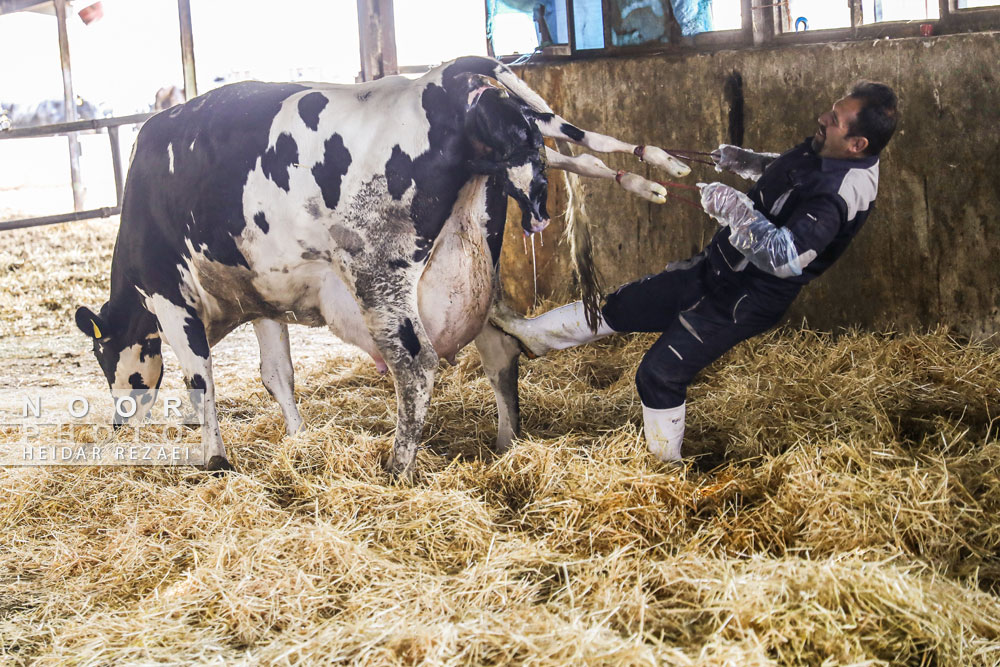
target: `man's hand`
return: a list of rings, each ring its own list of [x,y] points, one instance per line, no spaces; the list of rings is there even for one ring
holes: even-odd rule
[[[723,226],[731,226],[748,217],[753,217],[754,210],[752,202],[746,195],[731,187],[722,183],[715,182],[706,184],[702,183],[698,184],[701,194],[701,202],[703,209]]]
[[[724,170],[734,173],[745,179],[757,181],[768,164],[779,155],[771,153],[759,153],[733,145],[722,144],[711,154],[712,160],[716,163],[715,170],[720,173]]]

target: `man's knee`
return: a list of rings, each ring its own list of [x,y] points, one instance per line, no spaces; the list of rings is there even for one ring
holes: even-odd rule
[[[647,354],[640,364],[636,373],[635,380],[638,393],[643,404],[650,408],[657,409],[664,409],[676,407],[684,403],[686,399],[686,390],[691,380],[685,374],[666,369]]]

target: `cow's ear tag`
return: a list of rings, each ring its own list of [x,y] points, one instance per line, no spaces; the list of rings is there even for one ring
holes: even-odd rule
[[[105,337],[105,333],[102,331],[102,327],[107,330],[107,324],[101,320],[99,316],[95,314],[86,307],[81,307],[76,310],[75,319],[78,327],[85,335],[99,340]]]

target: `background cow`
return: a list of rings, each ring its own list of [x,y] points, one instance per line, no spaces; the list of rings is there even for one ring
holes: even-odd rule
[[[1,105],[6,111],[6,115],[9,119],[11,127],[18,128],[39,126],[67,122],[64,100],[45,100],[34,104],[7,104]],[[76,100],[76,120],[89,120],[106,117],[111,113],[77,95]]]
[[[664,201],[664,188],[641,177],[610,170],[594,157],[567,157],[542,146],[543,134],[598,149],[633,152],[679,176],[689,170],[656,147],[640,147],[576,128],[558,116],[504,65],[486,58],[463,58],[436,68],[418,80],[390,77],[362,85],[237,83],[219,88],[151,118],[139,133],[128,177],[111,275],[111,296],[98,315],[83,307],[75,314],[78,327],[94,339],[94,351],[112,388],[158,388],[162,374],[161,337],[175,350],[189,386],[204,391],[205,422],[202,435],[209,469],[229,469],[216,417],[210,347],[242,322],[253,321],[260,346],[263,382],[282,407],[288,433],[302,425],[294,401],[286,323],[329,326],[336,335],[369,353],[381,369],[392,370],[396,385],[397,427],[390,469],[408,474],[415,458],[439,358],[451,358],[474,338],[497,397],[500,423],[496,449],[506,449],[517,430],[517,343],[486,323],[501,247],[508,195],[519,203],[525,233],[539,231],[547,225],[545,164],[615,180],[652,201]]]
[[[176,85],[171,85],[162,87],[156,92],[152,109],[154,111],[162,111],[184,103],[186,99],[183,88]]]

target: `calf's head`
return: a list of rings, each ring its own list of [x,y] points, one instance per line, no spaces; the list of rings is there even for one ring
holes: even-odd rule
[[[540,231],[550,223],[546,208],[547,188],[545,149],[540,131],[532,120],[526,117],[520,107],[503,89],[487,86],[476,98],[469,110],[467,128],[473,144],[480,148],[478,156],[470,162],[472,169],[479,173],[500,175],[503,180],[505,193],[517,201],[522,211],[522,227],[528,234]]]
[[[84,307],[78,308],[75,315],[76,324],[82,332],[92,339],[94,354],[112,391],[151,389],[158,389],[162,375],[162,361],[160,339],[156,331],[144,332],[134,323],[124,327],[116,327],[113,318],[109,316],[108,304],[104,304],[99,315]]]

